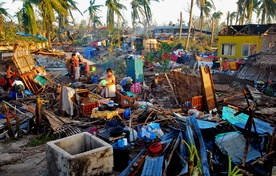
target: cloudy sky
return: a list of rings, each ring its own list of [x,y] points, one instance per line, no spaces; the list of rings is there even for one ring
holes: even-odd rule
[[[187,25],[189,16],[188,12],[190,0],[159,0],[159,3],[151,0],[151,6],[153,17],[153,19],[158,25],[167,24],[171,21],[176,24],[181,10],[183,14],[183,19]],[[224,14],[221,20],[223,21],[226,20],[226,12],[228,11],[232,12],[236,10],[236,0],[213,0],[216,7],[216,11],[222,11]],[[8,12],[13,16],[17,10],[22,6],[22,1],[17,1],[12,4],[12,0],[0,0],[0,2],[7,2],[3,7],[8,9]],[[131,0],[118,0],[122,3],[127,7],[127,10],[122,13],[130,26],[131,20],[131,9],[130,4]],[[102,17],[102,22],[105,23],[106,19],[106,13],[107,9],[104,5],[105,5],[105,0],[96,0],[95,4],[102,5],[101,11],[98,15]],[[89,0],[75,0],[78,4],[78,8],[83,12],[88,8],[89,4]],[[81,21],[83,19],[88,20],[88,13],[83,14],[83,16],[78,13],[79,12],[74,12],[74,16],[77,22]],[[199,9],[194,5],[194,15],[199,17]]]

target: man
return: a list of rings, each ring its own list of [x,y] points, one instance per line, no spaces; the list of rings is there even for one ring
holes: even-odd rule
[[[221,73],[223,73],[229,75],[230,73],[230,64],[228,60],[228,58],[224,58],[224,60],[221,66]]]
[[[159,77],[159,74],[157,73],[156,72],[155,77],[152,81],[152,83],[150,83],[149,87],[149,91],[151,92],[155,90],[153,89],[156,89],[159,85],[160,82],[163,82],[163,79]],[[161,85],[162,87],[162,84]]]

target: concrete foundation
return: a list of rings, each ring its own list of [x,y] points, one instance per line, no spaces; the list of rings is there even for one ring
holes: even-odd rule
[[[48,142],[46,146],[46,158],[49,175],[54,176],[62,176],[73,175],[78,176],[85,175],[103,175],[112,173],[113,169],[113,149],[111,145],[96,137],[89,133],[85,132],[79,134],[68,137],[54,141]]]

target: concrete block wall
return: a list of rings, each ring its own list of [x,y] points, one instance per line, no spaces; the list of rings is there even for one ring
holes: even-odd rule
[[[100,175],[109,174],[113,172],[113,149],[111,145],[96,137],[89,133],[85,132],[79,134],[68,137],[54,141],[48,142],[46,146],[46,158],[49,175],[54,176],[58,176],[77,175],[75,176],[84,175]]]

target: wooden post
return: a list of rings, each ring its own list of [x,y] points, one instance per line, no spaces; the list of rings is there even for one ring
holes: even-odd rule
[[[182,12],[180,12],[180,26],[179,39],[181,39],[182,33]]]
[[[14,134],[10,120],[9,112],[9,108],[5,103],[4,105],[5,113],[7,121],[8,133],[9,136],[12,140],[14,138]]]
[[[174,96],[176,102],[178,106],[179,104],[179,103],[176,96],[174,91],[173,88],[172,84],[171,84],[169,79],[166,73],[165,72],[165,76],[169,84]]]

